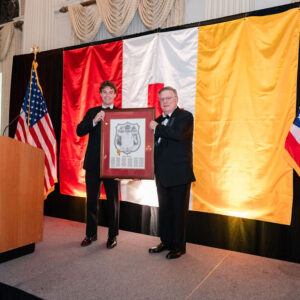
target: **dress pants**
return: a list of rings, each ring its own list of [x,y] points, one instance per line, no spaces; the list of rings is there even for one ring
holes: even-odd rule
[[[160,234],[161,242],[167,246],[169,250],[185,250],[186,246],[186,233],[187,217],[189,201],[191,183],[176,186],[168,187],[164,187],[161,183],[158,176],[156,176],[156,183],[158,195],[159,207],[159,230]]]
[[[86,170],[86,180],[87,202],[87,212],[86,235],[88,237],[97,236],[98,216],[98,201],[99,199],[101,182],[103,182],[107,198],[107,206],[108,228],[109,226],[108,237],[113,238],[118,235],[119,225],[119,213],[120,209],[119,194],[119,182],[113,179],[100,179],[99,174],[99,170]]]

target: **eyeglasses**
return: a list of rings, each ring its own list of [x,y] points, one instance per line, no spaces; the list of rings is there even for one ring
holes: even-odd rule
[[[171,97],[160,98],[158,99],[162,102],[165,101],[169,101],[173,99],[174,97],[175,99],[175,96],[171,96]]]

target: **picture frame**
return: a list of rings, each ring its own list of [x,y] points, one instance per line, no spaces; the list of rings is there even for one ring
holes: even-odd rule
[[[133,179],[154,179],[154,134],[149,125],[150,121],[155,119],[155,108],[131,108],[133,109],[106,110],[104,120],[101,125],[101,145],[100,168],[100,178],[106,178]]]

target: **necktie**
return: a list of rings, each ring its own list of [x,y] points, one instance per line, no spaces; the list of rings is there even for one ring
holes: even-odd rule
[[[162,122],[165,121],[165,120],[170,118],[169,114],[168,116],[167,114],[164,118],[163,116]]]

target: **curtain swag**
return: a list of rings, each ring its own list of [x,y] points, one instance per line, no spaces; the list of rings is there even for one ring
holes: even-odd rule
[[[83,6],[79,3],[68,6],[68,10],[74,32],[79,39],[84,42],[89,42],[93,40],[98,32],[102,22],[103,22],[109,33],[114,36],[122,36],[127,30],[134,17],[135,13],[138,12],[143,23],[147,29],[152,30],[159,27],[167,27],[181,25],[184,23],[184,18],[185,0],[167,0],[163,1],[157,0],[96,0],[96,3],[89,6]]]

